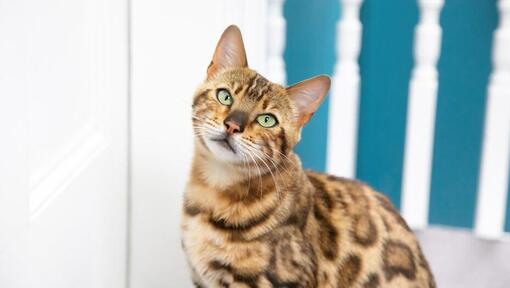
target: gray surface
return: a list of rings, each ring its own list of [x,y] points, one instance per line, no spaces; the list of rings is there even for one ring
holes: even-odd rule
[[[510,238],[506,238],[498,241],[478,239],[471,231],[463,230],[455,230],[438,227],[433,227],[425,230],[416,232],[426,256],[433,271],[439,288],[510,288]]]

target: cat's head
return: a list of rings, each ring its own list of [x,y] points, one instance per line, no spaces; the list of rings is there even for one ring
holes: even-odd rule
[[[207,78],[197,91],[193,100],[193,121],[194,133],[197,138],[199,147],[204,153],[208,153],[218,160],[240,165],[252,163],[259,163],[262,167],[274,165],[284,160],[299,140],[302,127],[307,123],[322,101],[330,87],[330,80],[328,76],[318,76],[298,83],[286,88],[271,82],[256,72],[248,67],[246,55],[241,33],[236,26],[229,26],[222,35],[218,43],[211,62],[207,70]]]

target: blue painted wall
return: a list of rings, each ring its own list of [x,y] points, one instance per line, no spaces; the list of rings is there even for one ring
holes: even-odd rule
[[[298,82],[319,74],[333,74],[334,65],[336,61],[335,53],[335,44],[336,24],[338,20],[340,9],[338,0],[287,0],[284,7],[284,14],[287,23],[285,57],[286,64],[287,82],[291,84]],[[325,171],[326,157],[329,98],[328,96],[324,102],[303,130],[301,142],[297,145],[296,150],[300,156],[304,166],[319,171]]]
[[[430,223],[435,224],[442,224],[469,228],[473,226],[479,170],[481,148],[481,144],[488,79],[491,69],[492,34],[497,24],[497,9],[495,0],[447,0],[441,16],[441,25],[443,29],[442,51],[438,66],[439,74],[439,85],[434,150],[430,205]]]
[[[412,53],[414,34],[414,28],[418,20],[418,11],[415,1],[403,0],[395,0],[390,2],[377,0],[368,0],[363,3],[360,17],[363,24],[362,48],[360,58],[361,88],[358,147],[357,177],[389,196],[392,201],[396,206],[400,208],[401,181],[406,118],[408,87],[413,63]]]

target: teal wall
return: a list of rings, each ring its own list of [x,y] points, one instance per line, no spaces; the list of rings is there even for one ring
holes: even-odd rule
[[[319,74],[327,74],[332,75],[336,58],[335,46],[336,24],[338,20],[340,9],[338,0],[289,0],[285,2],[284,13],[287,22],[285,55],[287,79],[289,85]],[[328,121],[329,97],[327,97],[324,102],[303,130],[302,139],[296,149],[306,167],[320,171],[325,171]]]
[[[446,0],[440,19],[443,30],[441,53],[438,65],[439,82],[429,217],[432,224],[472,228],[475,210],[487,86],[491,68],[492,36],[498,22],[496,0]],[[357,178],[367,182],[390,197],[396,206],[400,208],[400,203],[408,89],[413,61],[414,30],[419,17],[416,1],[408,0],[381,1],[377,0],[364,0],[360,16],[363,24],[362,49],[360,56],[361,89],[357,164]],[[284,9],[287,25],[285,57],[288,82],[293,83],[318,74],[332,74],[335,61],[335,48],[336,26],[339,16],[339,0],[287,0]],[[325,169],[327,146],[328,99],[304,130],[302,140],[297,149],[306,167],[321,171]],[[510,232],[510,200],[509,196],[507,214],[506,229]]]
[[[439,84],[431,190],[430,222],[434,224],[443,224],[469,228],[473,226],[481,151],[486,93],[491,64],[492,35],[497,23],[497,15],[496,0],[446,0],[441,17],[441,25],[443,29],[442,51],[438,66],[439,74]]]
[[[361,90],[359,117],[357,177],[389,196],[396,206],[400,207],[401,184],[404,146],[408,88],[413,62],[412,54],[414,34],[414,28],[418,20],[418,10],[415,2],[407,0],[393,0],[390,5],[388,1],[373,0],[366,0],[362,8],[360,17],[363,25],[362,48],[360,56]]]

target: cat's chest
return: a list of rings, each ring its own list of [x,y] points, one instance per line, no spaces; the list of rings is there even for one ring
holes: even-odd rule
[[[206,283],[215,283],[220,279],[224,278],[226,274],[231,274],[233,270],[239,269],[244,270],[246,269],[255,272],[261,271],[268,265],[270,258],[270,248],[267,243],[255,241],[253,242],[241,242],[232,240],[222,231],[216,231],[206,223],[206,217],[185,217],[183,221],[182,242],[190,265],[200,279]]]

